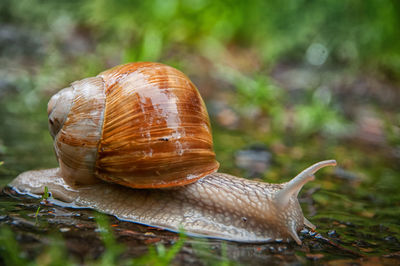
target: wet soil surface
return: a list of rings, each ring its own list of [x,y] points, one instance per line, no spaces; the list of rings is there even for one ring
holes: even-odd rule
[[[300,264],[316,262],[339,265],[355,264],[379,264],[394,265],[400,263],[400,243],[395,234],[383,225],[365,226],[361,224],[326,218],[311,219],[319,228],[315,231],[304,230],[299,233],[303,243],[301,247],[293,243],[244,244],[211,239],[191,238],[186,239],[184,246],[173,260],[174,264],[185,265],[189,264],[200,265],[216,263],[228,260],[233,263],[247,265],[265,265]],[[0,195],[0,226],[11,228],[22,252],[24,257],[37,260],[58,237],[62,239],[69,257],[78,263],[82,263],[95,260],[102,256],[105,249],[104,244],[100,236],[96,219],[96,212],[88,209],[76,209],[59,207],[31,197],[20,195],[6,186]],[[120,221],[110,215],[108,219],[117,243],[122,244],[125,248],[119,260],[144,256],[148,251],[148,246],[162,244],[167,247],[173,245],[179,238],[178,234],[129,222]],[[40,209],[36,218],[36,212],[40,205]]]

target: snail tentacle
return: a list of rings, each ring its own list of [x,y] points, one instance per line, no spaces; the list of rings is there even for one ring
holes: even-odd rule
[[[293,196],[297,197],[298,194],[302,187],[308,182],[314,180],[314,174],[320,169],[327,166],[336,166],[336,160],[327,160],[316,163],[304,170],[291,180],[284,184],[284,188],[276,193],[275,198],[277,203],[281,208],[285,208],[288,204],[291,197]]]
[[[309,221],[309,220],[304,217],[304,225],[312,229],[313,230],[317,229],[316,228],[316,226]]]

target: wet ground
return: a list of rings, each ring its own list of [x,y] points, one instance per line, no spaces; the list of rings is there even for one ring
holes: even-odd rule
[[[266,265],[275,265],[320,262],[335,265],[345,265],[353,263],[364,263],[393,265],[400,262],[400,243],[393,232],[387,227],[381,224],[371,225],[365,225],[325,217],[311,219],[319,226],[315,232],[304,230],[300,233],[303,245],[299,246],[294,243],[246,244],[207,239],[191,238],[186,239],[184,245],[174,259],[174,263],[185,265],[189,264],[200,265],[228,261],[245,265]],[[96,219],[96,212],[89,210],[80,210],[55,206],[39,199],[18,195],[11,189],[5,188],[0,196],[0,220],[3,227],[11,228],[21,251],[20,255],[26,258],[35,258],[39,264],[49,252],[49,245],[58,245],[71,261],[79,263],[94,261],[99,259],[105,251],[104,244],[100,236]],[[136,258],[147,254],[149,245],[162,244],[168,247],[176,243],[178,238],[177,234],[126,222],[122,222],[112,217],[108,218],[116,242],[124,246],[122,254],[118,258],[118,262],[122,263],[129,258]],[[41,209],[36,216],[38,205]]]

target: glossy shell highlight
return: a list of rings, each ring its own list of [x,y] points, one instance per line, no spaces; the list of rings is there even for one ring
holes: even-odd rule
[[[181,72],[171,67],[157,63],[132,63],[116,67],[101,73],[96,77],[76,82],[66,89],[65,98],[73,98],[71,103],[61,108],[55,107],[63,96],[53,96],[49,103],[49,123],[62,124],[62,128],[57,132],[54,128],[55,147],[60,166],[61,174],[69,184],[89,184],[94,182],[94,177],[135,188],[154,188],[180,186],[191,183],[208,174],[215,172],[220,165],[215,159],[210,124],[206,108],[200,95],[193,83]],[[69,110],[68,115],[64,116],[65,121],[59,122],[63,116],[58,114]],[[95,109],[91,110],[84,103],[85,101]],[[87,117],[90,113],[94,113],[94,118]],[[99,95],[96,99],[93,94]]]

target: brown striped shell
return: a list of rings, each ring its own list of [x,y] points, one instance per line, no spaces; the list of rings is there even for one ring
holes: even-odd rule
[[[218,170],[219,164],[215,159],[209,119],[203,100],[193,83],[182,73],[174,68],[158,63],[143,62],[121,65],[101,73],[97,76],[73,82],[71,86],[60,91],[51,98],[48,105],[49,124],[50,132],[54,139],[54,146],[63,178],[71,185],[90,184],[97,182],[97,178],[135,188],[153,188],[179,186],[190,183]]]

